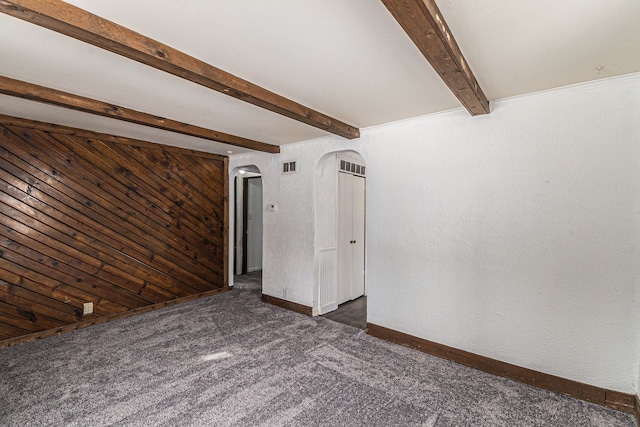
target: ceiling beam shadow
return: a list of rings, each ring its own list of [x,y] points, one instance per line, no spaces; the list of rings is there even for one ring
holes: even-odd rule
[[[489,102],[480,87],[434,0],[382,0],[383,3],[454,94],[469,112],[472,116],[490,113]]]
[[[252,140],[201,127],[188,124],[100,101],[6,77],[0,75],[0,93],[29,100],[58,106],[74,110],[110,118],[200,138],[236,146],[269,153],[280,153],[279,146]]]
[[[348,139],[360,137],[359,129],[240,78],[171,47],[60,0],[0,0],[0,12],[4,13],[126,57],[246,102]]]

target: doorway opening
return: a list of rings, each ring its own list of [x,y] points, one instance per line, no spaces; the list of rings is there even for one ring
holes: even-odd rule
[[[363,328],[366,324],[365,253],[365,193],[366,169],[364,160],[360,154],[352,151],[344,151],[331,153],[322,158],[317,167],[315,186],[315,247],[318,272],[314,308],[319,314],[340,322]]]
[[[233,237],[234,241],[233,256],[233,280],[234,288],[262,290],[262,284],[263,210],[262,206],[263,194],[261,173],[256,166],[251,165],[237,168],[234,177],[234,228]]]
[[[361,329],[366,329],[367,315],[366,317],[367,303],[367,298],[365,294],[355,299],[344,303],[338,306],[336,310],[322,316],[336,322],[349,325]]]

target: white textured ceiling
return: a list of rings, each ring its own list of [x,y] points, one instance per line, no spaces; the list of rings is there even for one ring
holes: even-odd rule
[[[134,0],[69,0],[73,4],[185,52],[215,66],[338,119],[361,128],[459,107],[458,102],[379,0]],[[491,100],[607,77],[640,71],[640,0],[583,0],[579,1],[537,0],[436,0],[440,8],[487,97]],[[325,135],[326,133],[100,49],[0,13],[0,75],[7,76],[185,122],[273,144],[284,144]],[[57,123],[219,153],[247,151],[243,149],[0,95],[0,113]]]

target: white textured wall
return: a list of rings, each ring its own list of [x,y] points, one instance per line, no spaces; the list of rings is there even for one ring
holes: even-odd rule
[[[330,147],[340,147],[343,142],[338,140],[333,141],[326,139],[308,141],[283,146],[279,155],[252,153],[230,156],[229,170],[246,165],[256,165],[262,173],[263,185],[263,205],[273,204],[277,206],[275,212],[263,211],[263,293],[272,296],[312,307],[316,272],[314,265],[314,179],[318,162],[325,153],[331,151]],[[297,172],[292,174],[281,174],[281,162],[297,160]]]
[[[265,213],[265,240],[264,293],[282,298],[286,288],[290,300],[307,305],[313,305],[314,269],[313,197],[315,168],[324,153],[352,148],[362,153],[367,165],[367,271],[368,321],[423,338],[540,371],[628,393],[638,392],[640,347],[640,74],[495,102],[490,116],[472,117],[462,110],[364,130],[360,142],[331,137],[284,146],[282,156],[251,154],[231,158],[231,167],[254,163],[263,171],[264,203],[277,203],[278,213]],[[298,159],[300,173],[291,177],[279,175],[280,160]]]

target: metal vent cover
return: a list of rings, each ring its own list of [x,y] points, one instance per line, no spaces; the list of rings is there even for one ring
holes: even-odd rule
[[[348,173],[360,176],[365,176],[365,166],[354,163],[347,160],[340,159],[339,171]]]
[[[296,161],[289,161],[287,162],[283,162],[282,165],[282,173],[284,174],[295,173],[297,172],[297,168]]]

